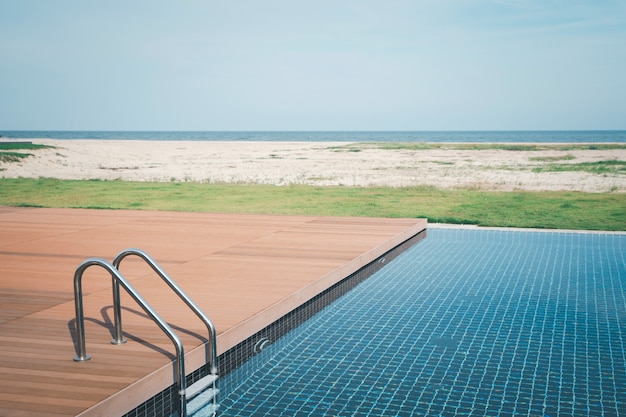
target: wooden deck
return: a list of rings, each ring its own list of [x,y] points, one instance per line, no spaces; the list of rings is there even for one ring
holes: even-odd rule
[[[124,331],[129,342],[120,346],[112,345],[112,300],[110,275],[98,267],[88,268],[83,281],[87,351],[93,358],[87,362],[75,363],[73,277],[76,267],[88,257],[100,257],[111,261],[118,252],[129,247],[141,248],[150,254],[214,321],[218,332],[218,354],[222,353],[334,283],[426,228],[424,219],[341,218],[67,209],[14,208],[0,207],[0,416],[114,416],[126,413],[174,382],[174,349],[170,341],[128,295],[122,297]],[[204,365],[206,328],[150,269],[137,258],[126,258],[120,267],[121,271],[155,309],[177,332],[185,344],[187,374]]]

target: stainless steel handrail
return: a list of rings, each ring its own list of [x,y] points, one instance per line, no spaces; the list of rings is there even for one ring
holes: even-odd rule
[[[164,332],[168,336],[175,346],[176,354],[179,402],[180,416],[186,416],[186,382],[184,364],[184,351],[182,341],[171,328],[141,296],[132,286],[126,278],[122,276],[118,269],[107,261],[99,258],[89,258],[80,264],[76,270],[74,276],[74,294],[76,318],[77,346],[77,355],[75,355],[74,360],[80,362],[92,359],[86,352],[83,303],[82,296],[82,276],[86,269],[93,266],[100,266],[109,272],[116,283],[121,284],[129,294],[143,309]]]
[[[206,314],[191,299],[158,264],[158,263],[143,250],[134,248],[129,248],[120,252],[113,261],[113,266],[118,270],[123,259],[130,255],[134,255],[143,259],[168,285],[186,304],[206,326],[209,334],[210,349],[209,362],[210,370],[211,374],[217,374],[217,361],[216,330],[214,324]],[[115,331],[115,337],[112,343],[124,343],[122,332],[121,313],[119,284],[113,279],[113,296]]]

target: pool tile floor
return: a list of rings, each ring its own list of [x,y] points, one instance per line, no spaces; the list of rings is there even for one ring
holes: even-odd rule
[[[626,414],[626,234],[444,229],[429,229],[427,238],[395,259],[384,268],[222,380],[221,416],[318,416],[617,416]]]

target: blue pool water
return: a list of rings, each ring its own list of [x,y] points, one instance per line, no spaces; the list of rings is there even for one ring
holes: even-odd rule
[[[220,381],[220,416],[323,416],[456,416],[609,416],[626,415],[626,234],[612,234],[454,229],[430,229],[427,237],[364,282],[224,378]]]

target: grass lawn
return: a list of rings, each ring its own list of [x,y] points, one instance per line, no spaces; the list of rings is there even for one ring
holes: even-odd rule
[[[626,193],[537,192],[502,192],[471,190],[444,190],[428,187],[393,188],[383,187],[362,188],[358,187],[273,186],[188,183],[173,182],[169,183],[113,181],[77,181],[46,179],[0,179],[0,206],[161,210],[236,213],[260,213],[265,214],[428,218],[429,222],[438,222],[489,226],[626,231]]]

